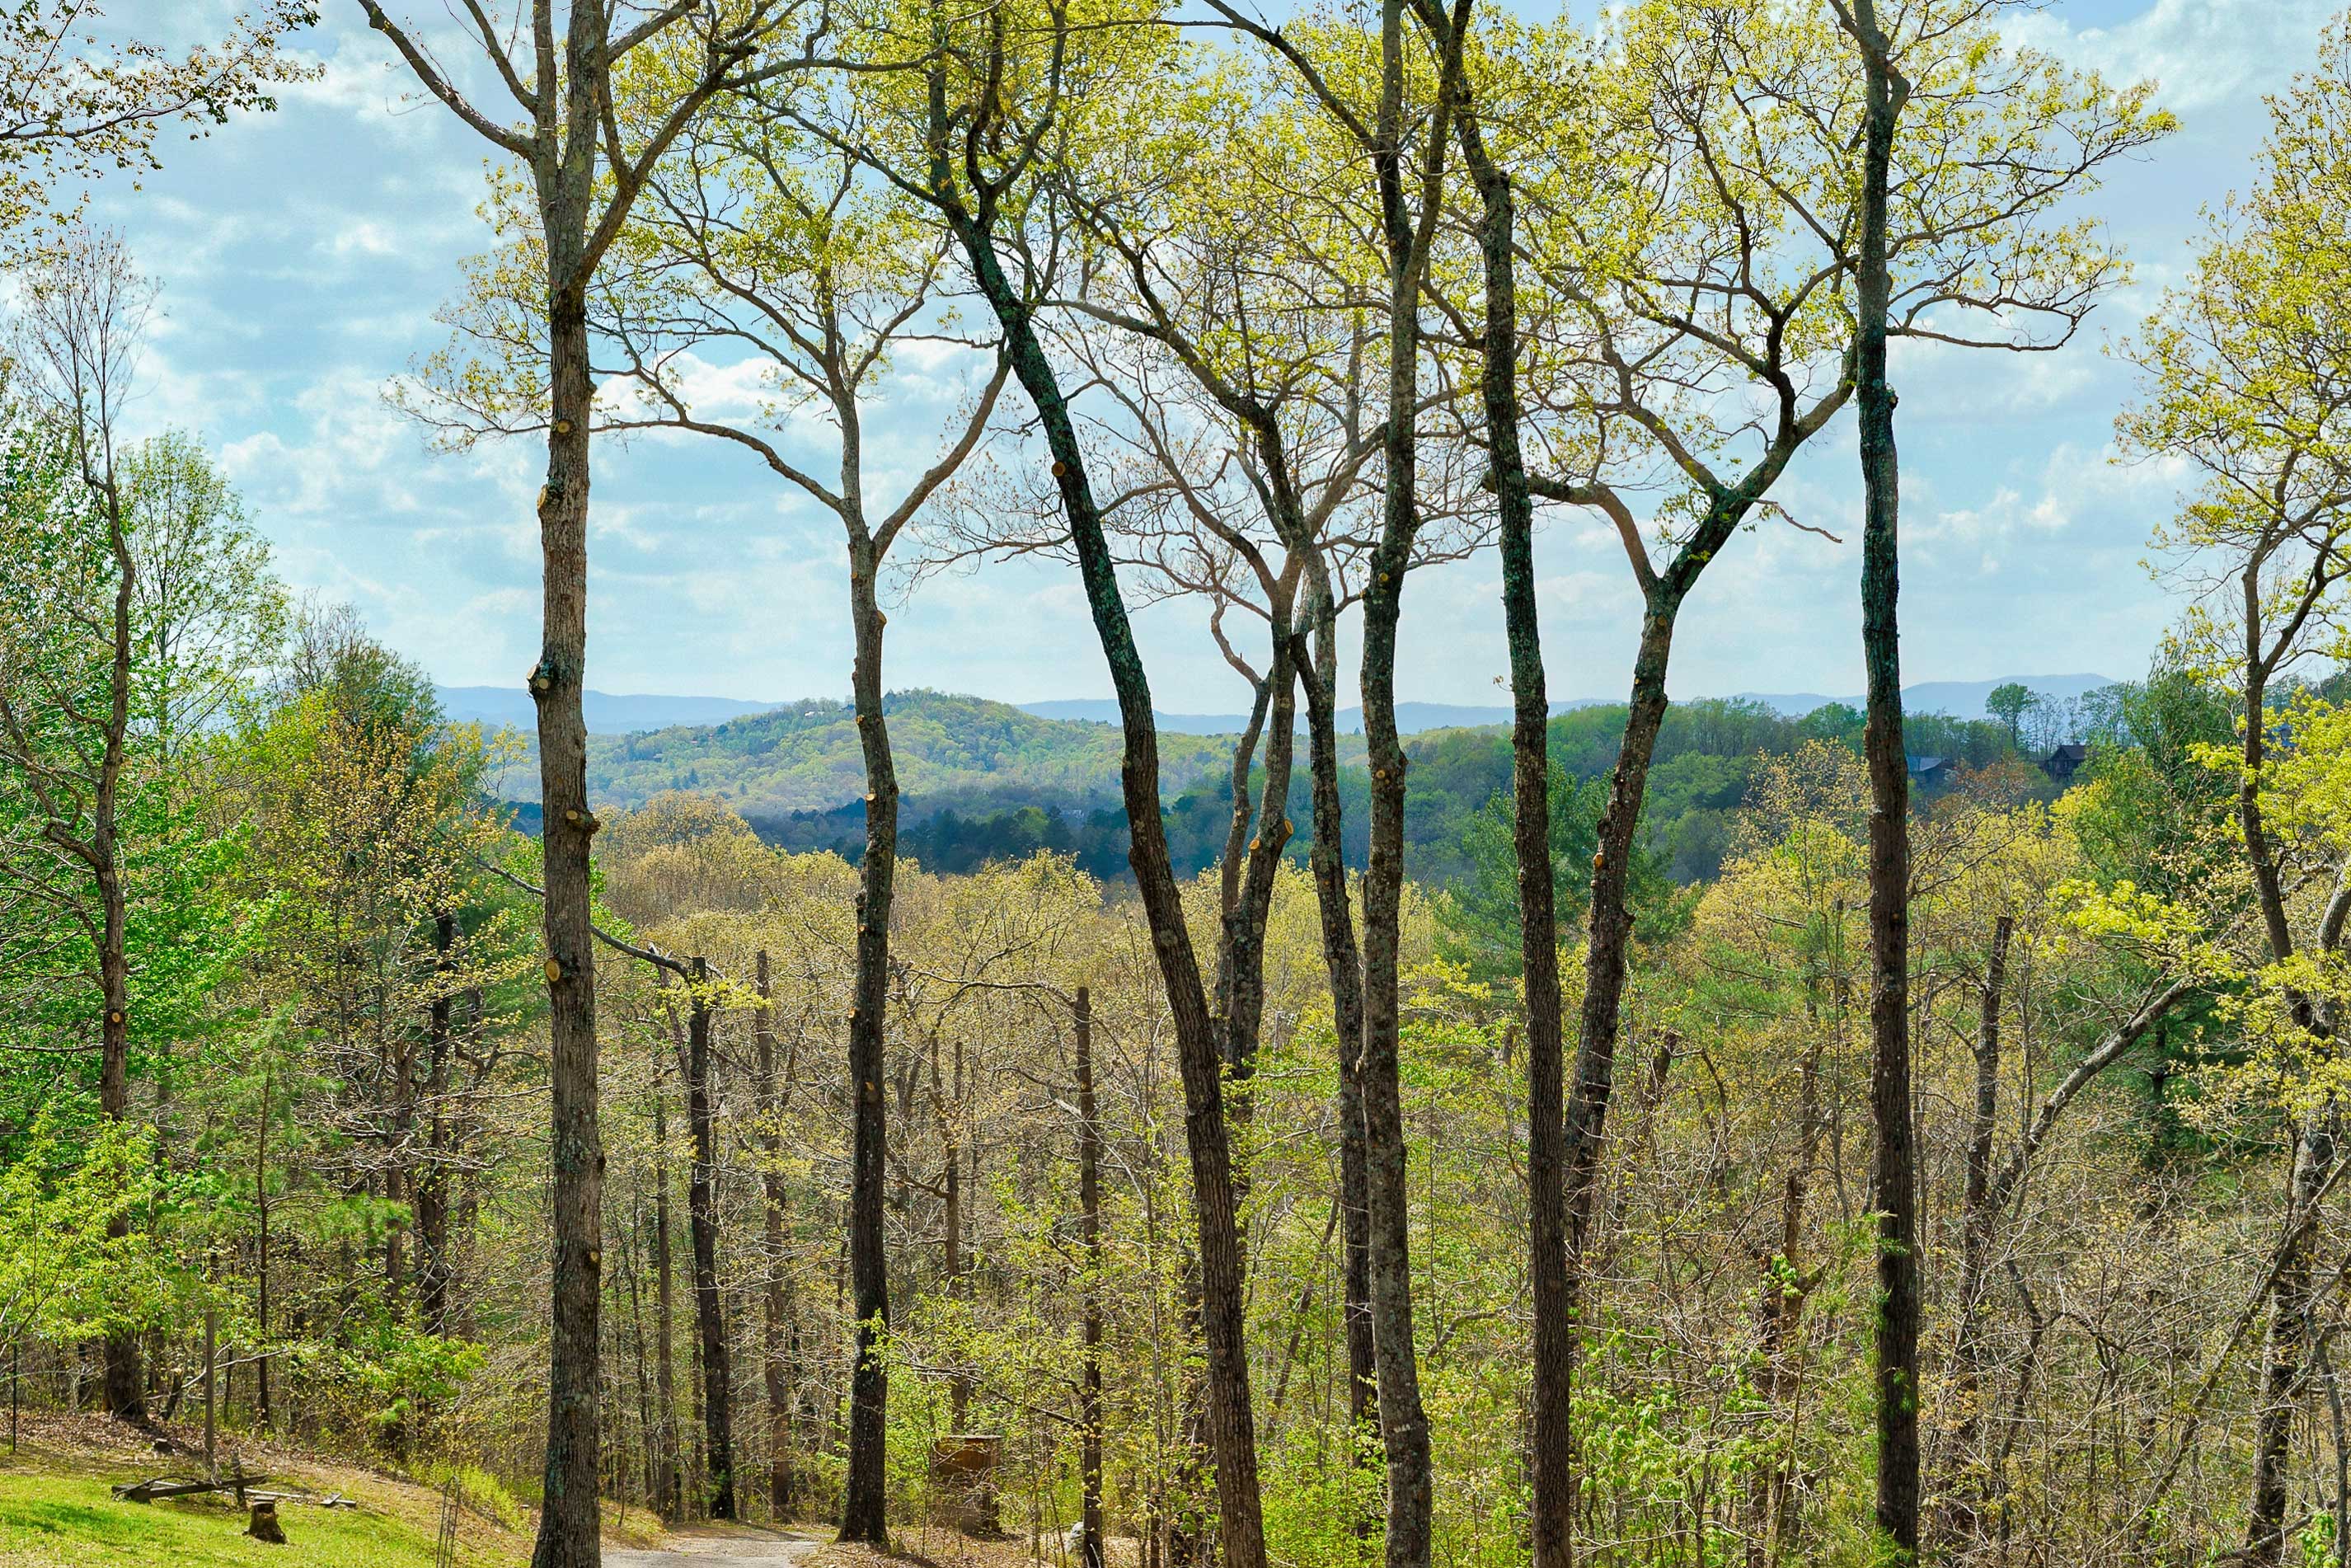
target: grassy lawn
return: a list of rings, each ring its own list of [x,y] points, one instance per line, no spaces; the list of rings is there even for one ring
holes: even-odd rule
[[[109,1483],[128,1476],[94,1476],[62,1468],[0,1465],[0,1568],[86,1568],[120,1564],[127,1568],[213,1568],[263,1563],[292,1568],[433,1568],[437,1521],[433,1495],[367,1498],[361,1510],[330,1510],[281,1502],[278,1515],[289,1543],[280,1548],[245,1537],[246,1516],[230,1499],[166,1500],[145,1505],[116,1501]],[[508,1568],[526,1560],[528,1544],[466,1517],[457,1559],[466,1568]]]

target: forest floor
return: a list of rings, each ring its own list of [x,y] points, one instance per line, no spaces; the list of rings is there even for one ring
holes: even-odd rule
[[[220,1448],[224,1466],[232,1454],[248,1469],[267,1474],[265,1490],[350,1497],[361,1506],[332,1510],[287,1501],[277,1511],[292,1552],[245,1536],[247,1516],[226,1493],[132,1504],[113,1498],[110,1486],[155,1476],[201,1474],[201,1430],[181,1422],[161,1428],[172,1445],[169,1452],[156,1452],[153,1437],[103,1417],[28,1414],[23,1418],[17,1449],[6,1451],[5,1422],[0,1422],[0,1568],[243,1568],[246,1564],[299,1563],[303,1568],[434,1568],[441,1495],[428,1487],[242,1436]],[[530,1538],[466,1510],[460,1514],[458,1560],[463,1568],[517,1568],[528,1559]]]

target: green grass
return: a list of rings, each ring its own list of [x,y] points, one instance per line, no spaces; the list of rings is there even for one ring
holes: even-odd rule
[[[128,1568],[214,1568],[263,1563],[287,1568],[434,1568],[434,1535],[431,1526],[375,1509],[333,1510],[281,1502],[278,1514],[289,1544],[280,1548],[245,1537],[246,1515],[229,1500],[174,1500],[141,1505],[115,1500],[105,1479],[47,1470],[0,1468],[0,1568],[86,1568],[119,1564]],[[466,1568],[499,1568],[517,1560],[503,1543],[484,1543],[478,1524],[469,1521],[457,1561]]]

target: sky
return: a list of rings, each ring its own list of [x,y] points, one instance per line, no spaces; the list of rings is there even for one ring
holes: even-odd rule
[[[133,423],[193,431],[217,454],[294,587],[354,604],[378,636],[445,684],[517,685],[537,655],[539,560],[532,507],[542,455],[527,441],[437,452],[384,390],[449,336],[434,317],[490,235],[477,216],[489,150],[437,105],[423,103],[352,0],[325,0],[321,23],[298,41],[322,74],[281,94],[281,107],[184,142],[166,137],[162,172],[100,187],[93,215],[121,233],[162,292]],[[2123,679],[2141,673],[2178,604],[2144,565],[2149,529],[2176,507],[2166,475],[2113,462],[2112,418],[2131,395],[2132,371],[2110,352],[2181,276],[2204,209],[2248,183],[2265,122],[2261,99],[2312,63],[2330,0],[2077,0],[2020,19],[2018,36],[2116,79],[2152,78],[2183,129],[2140,161],[2116,170],[2092,203],[2136,262],[2136,277],[2063,352],[2029,356],[1896,350],[1905,507],[1902,612],[1905,681],[2092,672]],[[847,695],[851,652],[839,525],[744,454],[705,440],[601,441],[594,460],[589,685],[602,691],[780,699]],[[1773,523],[1740,536],[1685,609],[1675,648],[1674,695],[1860,690],[1858,486],[1851,411],[1783,478],[1776,496],[1795,518],[1844,541]],[[927,580],[891,611],[888,681],[1019,702],[1109,695],[1111,685],[1073,570],[1040,561]],[[1564,510],[1546,518],[1537,546],[1550,689],[1554,698],[1623,695],[1639,611],[1614,536]],[[1490,554],[1414,575],[1404,617],[1397,687],[1405,699],[1489,705],[1507,700],[1497,563]],[[1246,704],[1193,606],[1161,605],[1138,612],[1137,629],[1160,709],[1217,712]],[[955,386],[917,376],[869,437],[884,480],[921,466]],[[180,32],[227,9],[227,0],[117,0],[114,23]],[[405,0],[421,25],[446,26],[443,0]]]

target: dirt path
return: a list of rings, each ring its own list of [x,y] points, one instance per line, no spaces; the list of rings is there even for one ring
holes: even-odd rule
[[[743,1526],[722,1530],[705,1528],[670,1535],[661,1550],[606,1548],[601,1556],[606,1568],[794,1568],[820,1544],[815,1540],[786,1531]]]

